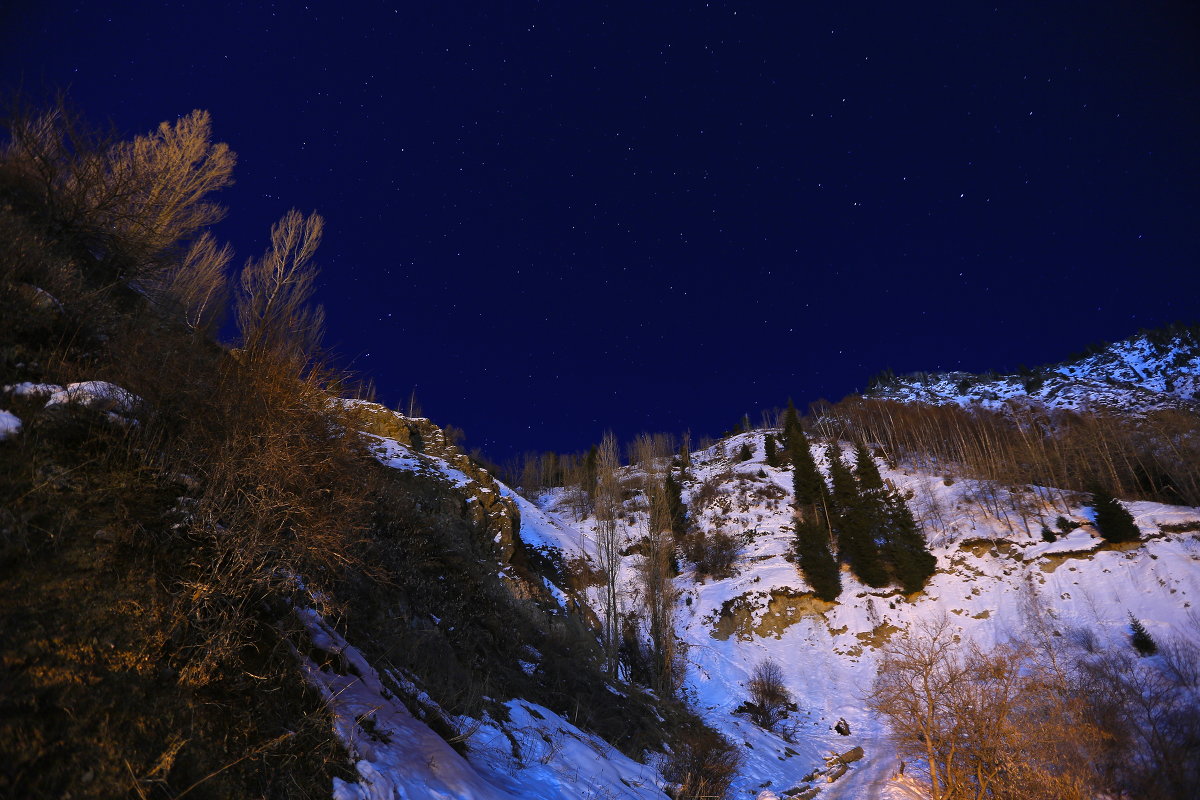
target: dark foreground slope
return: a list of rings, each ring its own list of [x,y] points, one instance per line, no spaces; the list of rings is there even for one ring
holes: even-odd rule
[[[504,702],[517,696],[549,708],[639,758],[649,749],[694,753],[680,738],[703,730],[682,705],[615,681],[603,671],[593,630],[554,603],[519,539],[516,506],[431,424],[340,398],[356,394],[344,375],[330,368],[319,350],[320,313],[309,304],[320,218],[289,213],[273,230],[267,254],[248,263],[236,285],[226,268],[230,256],[206,232],[221,214],[203,198],[227,181],[233,155],[209,139],[207,116],[197,112],[126,147],[84,136],[62,112],[17,121],[0,150],[0,601],[0,795],[16,797],[328,797],[337,777],[351,779],[354,754],[345,752],[321,695],[304,680],[311,661],[337,668],[338,655],[312,644],[311,610],[388,676],[386,691],[457,748],[464,749],[463,715],[505,717]],[[363,430],[426,451],[460,471],[464,479],[382,465]],[[212,334],[229,305],[235,310],[239,348],[222,345]],[[293,278],[270,283],[275,265]]]

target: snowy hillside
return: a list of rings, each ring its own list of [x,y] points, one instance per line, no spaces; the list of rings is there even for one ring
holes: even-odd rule
[[[1182,330],[1171,335],[1143,334],[1109,345],[1101,350],[1078,360],[1012,375],[988,377],[962,373],[944,373],[915,376],[885,377],[868,395],[879,398],[934,404],[955,404],[1001,410],[1009,402],[1027,403],[1048,408],[1078,410],[1118,410],[1124,412],[1142,413],[1165,408],[1200,408],[1200,339],[1193,330]]]
[[[357,780],[335,779],[333,795],[336,800],[438,799],[443,800],[598,800],[602,798],[662,799],[662,778],[654,766],[632,760],[597,735],[585,731],[545,706],[519,698],[499,703],[497,712],[476,718],[451,714],[401,670],[372,662],[314,610],[307,609],[301,613],[314,647],[308,655],[297,653],[310,683],[318,688],[332,712],[337,733],[354,763]],[[371,452],[381,465],[442,485],[463,497],[468,508],[475,509],[487,495],[499,495],[489,517],[520,517],[522,539],[539,546],[567,544],[560,537],[571,534],[501,483],[465,459],[428,420],[408,418],[377,405],[356,401],[352,405],[365,412],[373,430],[389,430],[397,438],[362,432]],[[496,575],[511,592],[527,597],[536,591],[506,558],[512,555],[511,543],[504,542],[506,527],[489,518],[486,525],[495,532]],[[527,644],[521,668],[530,675],[537,671],[543,655]],[[435,716],[453,729],[452,744],[430,726]],[[561,590],[546,581],[546,600],[568,602]],[[417,430],[422,449],[414,449],[410,440]],[[517,505],[515,514],[500,503]],[[446,624],[435,616],[434,625]]]
[[[687,563],[674,582],[679,592],[676,633],[687,645],[686,691],[712,723],[742,748],[744,760],[732,797],[753,797],[762,790],[808,798],[914,797],[911,783],[890,780],[899,766],[883,725],[866,710],[862,700],[874,677],[879,646],[915,623],[946,615],[961,634],[987,646],[1021,633],[1030,614],[1046,615],[1060,634],[1087,629],[1106,645],[1126,647],[1129,614],[1141,619],[1153,635],[1185,634],[1200,640],[1192,604],[1200,598],[1200,510],[1136,502],[1130,506],[1146,541],[1134,547],[1106,545],[1096,534],[1078,498],[1064,498],[1030,487],[995,515],[984,507],[980,483],[881,467],[884,478],[906,492],[938,560],[938,571],[924,592],[907,598],[896,589],[868,589],[843,569],[843,591],[837,603],[826,603],[813,596],[789,554],[792,542],[791,473],[764,463],[764,432],[742,434],[693,455],[683,495],[696,522],[706,530],[733,533],[740,549],[731,578],[703,580]],[[564,560],[596,558],[596,520],[574,518],[564,490],[552,490],[539,497],[540,513],[523,504],[522,535],[538,546],[558,548]],[[736,710],[748,697],[747,684],[756,665],[768,658],[780,664],[797,708],[772,734]],[[634,598],[639,557],[628,547],[646,535],[648,517],[643,497],[628,499],[622,534],[628,554],[622,562],[622,597]],[[861,746],[867,754],[835,782],[826,782],[826,756]],[[1083,525],[1053,543],[1044,541],[1039,531],[1064,510],[1050,506],[1049,501],[1067,505],[1067,518]],[[602,606],[597,586],[582,591],[598,614]],[[708,485],[717,491],[701,510],[695,501]],[[831,730],[840,717],[849,723],[852,735],[842,736]],[[736,453],[749,443],[754,457],[738,462]],[[1025,508],[1026,520],[1006,508]]]

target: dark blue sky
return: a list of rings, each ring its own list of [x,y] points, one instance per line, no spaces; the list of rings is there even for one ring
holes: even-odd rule
[[[291,207],[319,210],[327,219],[320,298],[328,310],[328,342],[393,405],[413,390],[433,419],[465,428],[469,443],[500,459],[522,449],[583,449],[609,426],[625,438],[640,430],[718,432],[763,407],[843,396],[881,369],[1000,369],[1058,360],[1090,343],[1179,319],[1196,319],[1200,282],[1200,30],[1192,3],[865,4],[603,3],[222,4],[65,4],[44,0],[0,6],[0,78],[5,87],[64,88],[89,117],[133,134],[197,107],[212,111],[218,136],[238,152],[237,185],[221,197],[232,213],[218,231],[245,257],[262,250],[270,224]]]

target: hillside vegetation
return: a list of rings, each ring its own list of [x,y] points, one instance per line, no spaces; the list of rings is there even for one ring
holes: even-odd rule
[[[98,136],[62,106],[12,118],[0,155],[0,571],[3,695],[0,708],[0,794],[16,797],[322,797],[358,778],[365,747],[389,737],[370,711],[341,717],[321,675],[345,673],[348,647],[378,666],[383,695],[461,752],[482,715],[510,725],[509,698],[521,697],[640,756],[648,749],[682,753],[703,728],[682,706],[630,687],[618,691],[585,624],[556,604],[524,551],[515,502],[432,425],[365,402],[343,402],[360,391],[321,351],[322,313],[311,301],[322,219],[292,211],[271,228],[267,249],[233,273],[231,252],[209,230],[225,214],[212,195],[231,182],[235,154],[212,138],[210,118],[200,110],[128,141]],[[227,343],[216,338],[229,311],[237,338]]]

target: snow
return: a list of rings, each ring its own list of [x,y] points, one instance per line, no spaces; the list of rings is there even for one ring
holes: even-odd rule
[[[588,800],[600,798],[662,799],[654,769],[629,759],[595,736],[584,732],[550,710],[522,700],[511,700],[505,704],[508,719],[502,723],[485,715],[481,721],[464,718],[457,720],[468,752],[465,758],[409,711],[371,665],[311,608],[298,611],[317,649],[333,656],[324,667],[297,653],[308,680],[320,691],[335,717],[335,730],[354,760],[358,781],[334,780],[334,800]],[[389,675],[391,686],[411,690],[416,688],[399,676]]]
[[[1114,546],[1099,538],[1088,509],[1049,487],[1015,487],[879,465],[882,477],[907,496],[939,565],[925,591],[909,598],[894,588],[870,589],[843,571],[843,592],[836,605],[816,602],[789,554],[792,544],[791,473],[763,464],[763,433],[756,430],[694,454],[682,492],[695,521],[708,531],[724,530],[740,543],[735,573],[726,579],[702,578],[686,563],[677,579],[676,634],[686,650],[683,696],[742,752],[743,762],[730,797],[786,797],[802,792],[819,800],[915,800],[928,796],[918,780],[903,774],[885,725],[865,705],[883,644],[909,627],[945,616],[960,635],[987,647],[1020,635],[1034,613],[1065,637],[1082,628],[1095,636],[1099,647],[1128,647],[1128,616],[1137,617],[1159,642],[1175,635],[1200,636],[1189,615],[1200,593],[1200,536],[1186,524],[1200,522],[1200,509],[1145,502],[1126,503],[1144,538],[1137,546]],[[393,689],[413,684],[389,672],[382,677],[313,613],[309,623],[319,647],[342,654],[345,675],[310,663],[305,667],[334,710],[337,731],[353,755],[360,780],[335,784],[335,798],[532,798],[661,797],[661,776],[541,706],[519,699],[508,700],[501,720],[454,718],[468,751],[464,758],[404,707]],[[597,520],[578,517],[568,490],[552,489],[527,499],[498,481],[496,490],[518,506],[522,542],[558,564],[597,568]],[[738,712],[755,667],[768,658],[779,664],[797,707],[772,733]],[[473,479],[443,460],[384,437],[362,434],[381,463],[466,487]],[[543,578],[547,591],[563,609],[582,602],[602,614],[602,588],[581,580],[582,589],[570,589]],[[627,500],[619,533],[622,548],[647,534],[648,516],[643,497]],[[641,555],[629,554],[621,560],[617,580],[624,612],[632,609]],[[866,752],[862,759],[830,771],[830,756],[858,746]],[[704,509],[697,508],[694,498],[705,481],[717,485],[716,496]],[[1129,368],[1155,373],[1152,363],[1128,357]],[[734,456],[746,442],[756,457],[741,463]],[[851,724],[849,737],[831,729],[839,717]],[[1065,534],[1056,529],[1060,515],[1078,526]],[[541,656],[531,651],[521,666],[532,671]],[[814,459],[827,471],[823,448],[813,446]],[[1043,541],[1042,525],[1055,530],[1055,542]]]
[[[0,441],[15,437],[20,431],[22,427],[22,422],[16,415],[6,410],[0,409]]]
[[[82,405],[89,408],[121,414],[132,414],[142,402],[140,398],[117,385],[103,381],[88,381],[70,384],[64,389],[59,389],[52,394],[46,403],[46,407],[70,404]],[[28,386],[33,384],[22,384]]]
[[[9,385],[4,386],[4,392],[10,394],[15,397],[25,397],[36,398],[49,397],[54,394],[63,391],[63,387],[53,384],[47,384],[26,382]]]
[[[948,373],[919,377],[903,376],[893,385],[872,392],[872,396],[908,402],[918,402],[936,405],[949,404],[1003,411],[1013,403],[1053,409],[1118,409],[1125,413],[1145,413],[1162,408],[1198,408],[1200,399],[1200,353],[1190,340],[1178,338],[1166,345],[1156,344],[1142,335],[1107,346],[1103,351],[1077,361],[1058,365],[1042,371],[1035,377],[1042,385],[1031,384],[1032,391],[1026,391],[1026,377],[1011,375],[988,379],[966,373]]]
[[[472,479],[461,471],[452,467],[444,460],[435,456],[418,453],[411,448],[393,439],[363,432],[359,434],[368,441],[371,452],[380,463],[391,468],[435,476],[448,482],[456,488],[464,488],[473,483]]]

